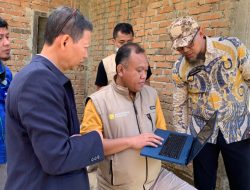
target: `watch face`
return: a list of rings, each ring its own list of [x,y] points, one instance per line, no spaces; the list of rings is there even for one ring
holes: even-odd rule
[[[4,81],[5,79],[5,70],[6,72],[5,67],[1,61],[0,62],[0,82]]]

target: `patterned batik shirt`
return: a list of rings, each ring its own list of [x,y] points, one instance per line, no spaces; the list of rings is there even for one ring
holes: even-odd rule
[[[229,37],[224,37],[212,38],[206,37],[206,47],[205,62],[197,63],[188,63],[186,59],[182,56],[179,60],[177,60],[173,69],[173,78],[176,88],[173,94],[174,120],[174,126],[178,132],[192,133],[195,137],[204,124],[204,121],[199,120],[194,116],[196,115],[208,120],[217,109],[218,111],[216,126],[212,136],[208,142],[216,143],[217,136],[220,129],[227,143],[237,142],[250,137],[250,115],[248,109],[248,101],[250,81],[250,59],[246,47],[237,38]]]

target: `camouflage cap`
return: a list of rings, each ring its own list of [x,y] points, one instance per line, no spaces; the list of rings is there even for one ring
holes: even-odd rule
[[[177,49],[175,48],[187,46],[192,40],[199,27],[198,23],[191,17],[189,16],[184,16],[186,17],[181,17],[176,19],[175,21],[170,24],[168,32],[169,32],[170,38],[172,40],[173,44],[172,43],[172,48]]]

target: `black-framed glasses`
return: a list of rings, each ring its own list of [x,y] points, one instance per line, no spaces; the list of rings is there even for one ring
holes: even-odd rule
[[[189,49],[193,47],[194,46],[194,42],[195,38],[197,35],[200,29],[200,27],[199,27],[196,32],[192,39],[188,45],[183,47],[177,47],[176,50],[179,51],[183,51],[185,47],[186,48],[190,48]]]
[[[56,33],[58,35],[61,33],[67,23],[76,15],[77,11],[77,9],[74,9],[72,13],[68,16],[58,29]]]

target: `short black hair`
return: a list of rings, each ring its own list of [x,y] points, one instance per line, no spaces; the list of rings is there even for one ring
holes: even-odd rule
[[[115,58],[116,66],[123,63],[128,60],[132,52],[136,53],[137,54],[145,53],[145,51],[139,44],[131,42],[129,42],[127,43],[121,47],[119,49],[117,53]]]
[[[8,25],[7,21],[3,19],[0,17],[0,28],[7,28],[8,30]]]
[[[114,40],[117,36],[118,32],[120,32],[126,34],[132,34],[133,38],[134,37],[134,33],[132,25],[128,23],[118,23],[115,27],[113,31],[113,38]]]
[[[57,37],[62,34],[67,34],[71,36],[74,42],[76,42],[81,39],[82,35],[85,30],[89,31],[93,31],[93,26],[91,22],[87,20],[87,18],[82,15],[79,10],[70,8],[65,6],[61,6],[63,7],[59,7],[52,12],[49,17],[47,23],[45,31],[44,39],[47,44],[49,45],[54,44],[53,43],[56,38]]]

